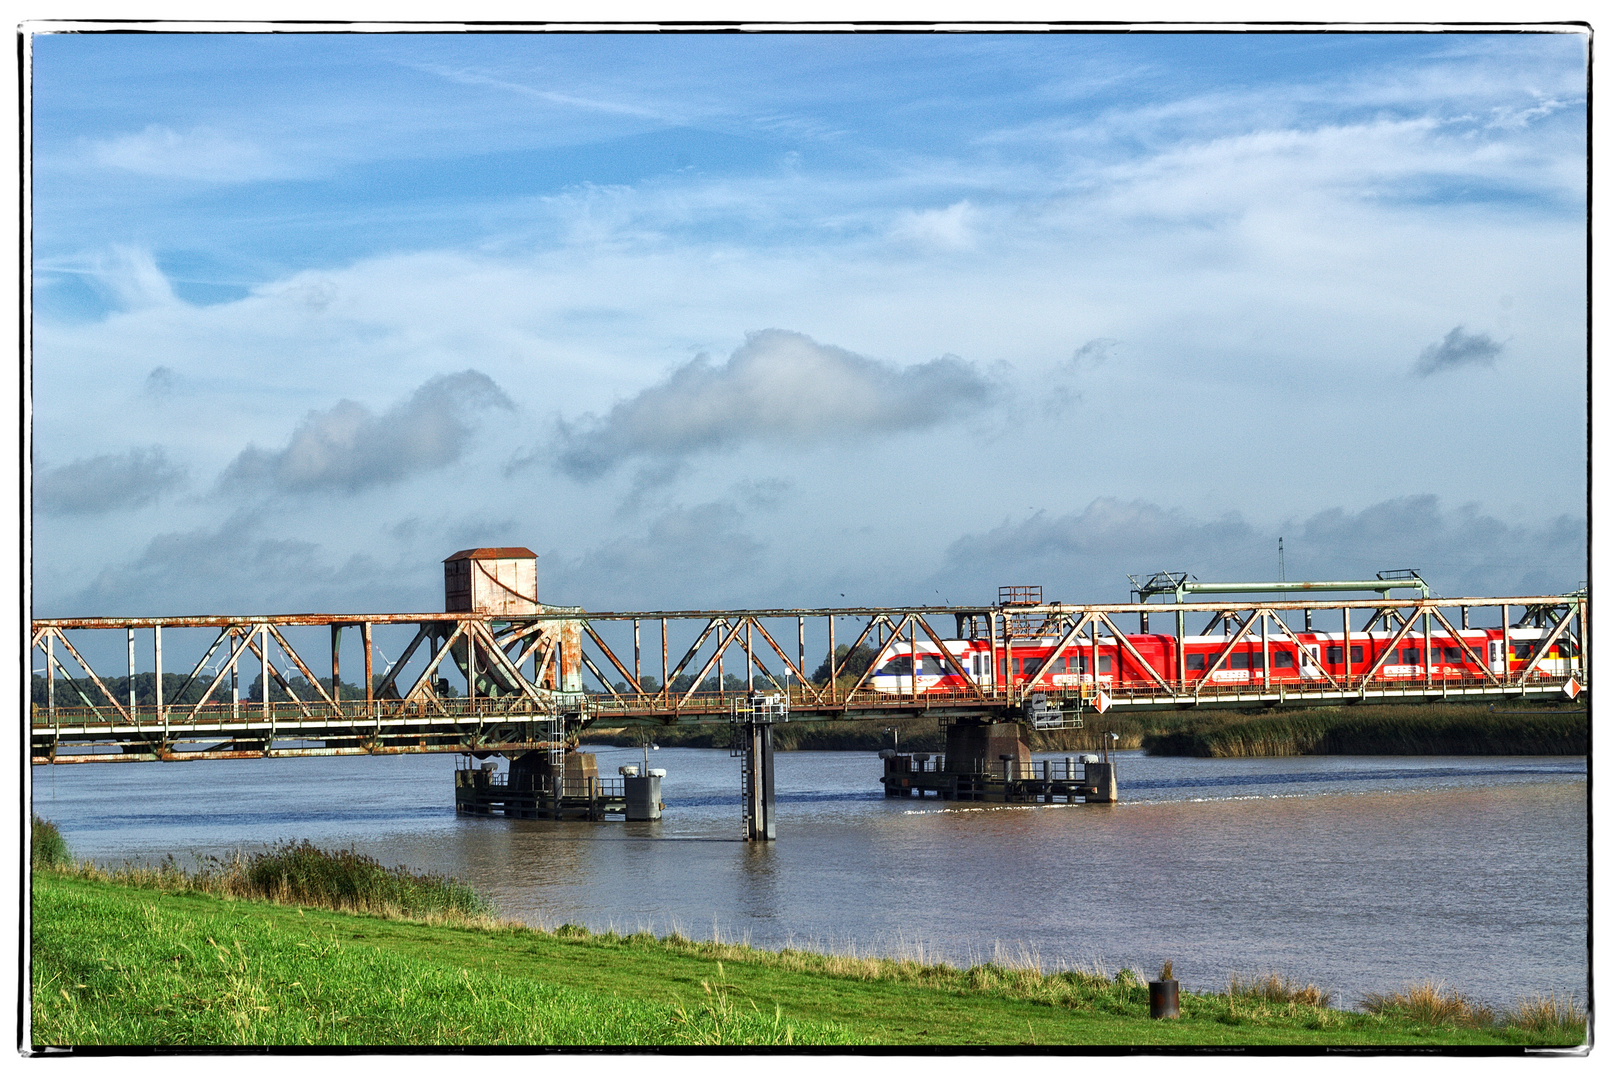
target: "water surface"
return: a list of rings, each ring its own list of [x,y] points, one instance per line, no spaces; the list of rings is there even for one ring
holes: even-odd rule
[[[1119,805],[1017,807],[882,798],[879,760],[869,752],[778,753],[778,842],[743,844],[738,763],[724,751],[667,748],[652,763],[665,768],[666,819],[655,823],[524,822],[457,817],[452,806],[451,755],[34,767],[35,811],[57,822],[77,856],[108,864],[226,853],[288,838],[355,847],[386,862],[462,876],[494,898],[503,914],[537,924],[711,935],[767,946],[794,944],[971,962],[999,957],[1155,971],[1169,957],[1187,986],[1222,986],[1230,972],[1278,971],[1334,989],[1340,1004],[1420,978],[1438,978],[1499,1006],[1536,992],[1584,995],[1587,979],[1587,771],[1582,758],[1432,757],[1152,758],[1128,751],[1119,755]],[[605,775],[642,752],[591,746]]]

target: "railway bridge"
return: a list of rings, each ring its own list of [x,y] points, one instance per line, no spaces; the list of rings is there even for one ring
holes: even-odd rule
[[[35,764],[441,752],[526,760],[553,777],[564,776],[566,756],[592,726],[734,724],[748,761],[769,762],[772,723],[933,717],[950,730],[983,730],[981,752],[998,731],[1094,726],[1106,710],[1198,709],[1397,702],[1540,700],[1578,697],[1587,688],[1587,595],[1438,598],[1415,573],[1362,581],[1201,584],[1187,575],[1155,575],[1126,604],[1045,603],[1036,588],[1004,588],[995,605],[592,612],[538,603],[533,552],[508,548],[461,551],[446,561],[446,611],[429,613],[124,616],[32,620],[31,755]],[[936,658],[943,680],[874,677],[896,653]],[[1292,644],[1300,666],[1280,671],[1269,664],[1269,644]],[[993,662],[965,667],[964,641]],[[1236,681],[1231,669],[1239,657],[1260,659]],[[1365,670],[1332,658],[1359,657],[1370,650]],[[1158,634],[1158,656],[1144,656],[1149,634]]]

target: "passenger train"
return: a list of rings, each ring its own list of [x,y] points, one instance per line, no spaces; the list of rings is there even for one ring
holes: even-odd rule
[[[1245,635],[1224,659],[1220,656],[1231,639],[1223,636],[1184,637],[1185,682],[1213,688],[1317,681],[1326,676],[1399,681],[1425,679],[1453,681],[1485,678],[1451,634],[1431,632],[1427,666],[1423,631],[1408,631],[1385,658],[1394,633],[1375,630],[1349,634],[1316,632],[1296,633],[1299,644],[1284,636]],[[1032,690],[1149,688],[1158,684],[1145,667],[1173,686],[1178,682],[1176,637],[1168,635],[1128,634],[1124,638],[1141,658],[1141,663],[1111,635],[1078,639],[1041,671],[1062,637],[1012,639],[1012,686]],[[915,660],[909,642],[897,642],[888,647],[864,685],[877,692],[897,694],[966,692],[969,685],[934,646],[919,645]],[[1506,660],[1503,628],[1460,630],[1465,643],[1496,676],[1523,674],[1552,629],[1510,627]],[[983,690],[1009,686],[1008,648],[1004,642],[993,651],[989,639],[942,641],[966,674]],[[1574,637],[1565,633],[1536,659],[1534,678],[1558,678],[1579,673],[1581,666]]]

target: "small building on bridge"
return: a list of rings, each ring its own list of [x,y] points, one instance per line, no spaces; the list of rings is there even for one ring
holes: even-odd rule
[[[459,551],[444,560],[445,584],[445,612],[450,613],[473,613],[493,615],[532,616],[540,612],[542,606],[538,603],[536,553],[524,547],[484,547]]]

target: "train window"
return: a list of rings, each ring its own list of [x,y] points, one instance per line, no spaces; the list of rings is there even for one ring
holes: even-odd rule
[[[912,657],[908,654],[895,657],[878,669],[876,674],[883,676],[908,676],[912,674],[911,665]]]
[[[1099,673],[1110,673],[1112,670],[1112,658],[1108,656],[1100,656],[1098,665]]]
[[[922,654],[919,658],[918,674],[925,676],[938,676],[946,673],[946,668],[943,661],[938,655],[928,654]]]
[[[1446,647],[1444,651],[1445,658],[1445,662],[1451,664],[1457,664],[1462,663],[1463,657],[1463,651],[1461,647]]]
[[[1274,668],[1283,669],[1287,669],[1295,667],[1293,653],[1288,651],[1273,651],[1272,662]]]
[[[1364,650],[1361,645],[1351,646],[1351,663],[1358,663],[1363,662],[1364,658]]]
[[[1422,658],[1423,650],[1418,648],[1404,648],[1400,650],[1400,664],[1412,666],[1421,664]]]
[[[1342,646],[1329,646],[1327,650],[1327,662],[1331,664],[1340,664],[1344,662],[1344,650]]]
[[[1517,660],[1529,660],[1532,655],[1532,643],[1528,642],[1515,642],[1513,645],[1513,658]]]
[[[1023,661],[1023,673],[1026,677],[1035,675],[1041,666],[1042,662],[1042,658],[1038,657],[1026,657]]]
[[[1250,654],[1246,653],[1233,653],[1228,659],[1224,667],[1232,669],[1248,669],[1250,666]]]
[[[1188,654],[1186,657],[1186,668],[1190,671],[1204,671],[1206,667],[1207,655],[1201,653],[1199,654]]]
[[[1005,658],[1000,658],[997,663],[1000,678],[1005,681],[1007,677],[1007,663]]]

